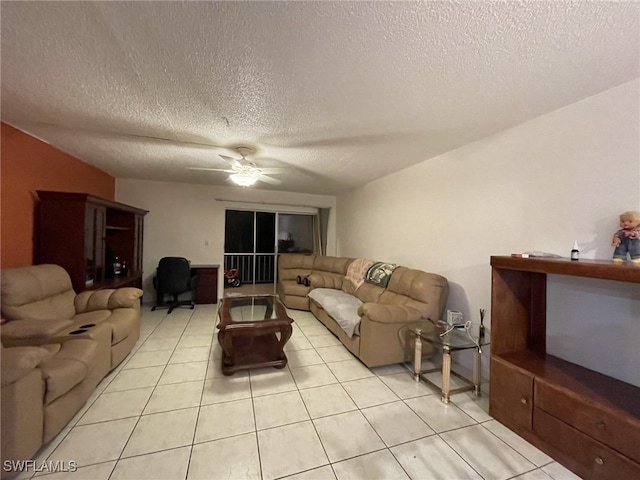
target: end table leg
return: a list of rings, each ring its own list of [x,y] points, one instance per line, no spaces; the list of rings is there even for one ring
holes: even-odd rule
[[[451,363],[451,359],[450,354],[448,348],[445,348],[443,352],[442,378],[442,395],[441,399],[443,403],[448,404],[450,397],[450,381]]]
[[[476,347],[474,354],[474,366],[473,377],[474,389],[473,394],[476,396],[481,396],[481,388],[480,390],[481,382],[481,351]]]
[[[416,335],[415,341],[414,358],[414,380],[419,382],[420,378],[421,365],[422,359],[422,343],[420,335]]]

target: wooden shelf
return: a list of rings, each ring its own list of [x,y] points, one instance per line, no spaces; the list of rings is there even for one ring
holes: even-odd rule
[[[521,258],[506,256],[491,256],[491,266],[495,268],[550,274],[567,275],[579,277],[587,277],[636,283],[640,283],[640,265],[629,263],[618,264],[605,260],[586,260],[572,261],[568,259],[554,259],[537,257]]]
[[[616,264],[611,261],[537,258],[520,258],[508,256],[492,256],[491,260],[492,272],[492,288],[491,321],[492,334],[490,414],[495,418],[559,462],[585,479],[601,479],[640,478],[640,388],[586,368],[546,354],[546,291],[548,274],[564,275],[634,283],[640,283],[640,266],[629,263]],[[613,347],[611,354],[613,359],[616,353]]]

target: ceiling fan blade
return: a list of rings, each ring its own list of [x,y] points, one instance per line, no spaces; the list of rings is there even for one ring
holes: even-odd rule
[[[282,182],[280,180],[267,176],[263,175],[259,175],[258,178],[261,181],[274,185],[280,185]]]
[[[220,157],[225,161],[234,167],[239,168],[243,166],[243,164],[237,159],[225,155],[219,154]]]
[[[262,174],[284,174],[291,173],[292,169],[288,167],[265,167],[267,168],[258,167]]]
[[[61,131],[69,131],[102,137],[103,138],[126,138],[137,141],[142,141],[155,142],[163,144],[169,144],[177,146],[214,150],[219,152],[234,153],[232,149],[208,143],[188,141],[182,141],[150,135],[133,134],[121,132],[97,131],[84,128],[75,128],[44,122],[28,122],[23,125],[28,129],[29,126],[50,132]]]
[[[230,173],[235,173],[235,171],[226,169],[213,168],[207,167],[186,167],[186,169],[191,170],[197,170],[212,171]]]

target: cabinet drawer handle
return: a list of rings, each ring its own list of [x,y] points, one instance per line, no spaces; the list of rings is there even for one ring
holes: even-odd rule
[[[520,402],[524,405],[528,404],[527,403],[527,399],[524,397],[523,396],[520,400]]]
[[[605,429],[605,425],[603,421],[602,423],[601,421],[596,423],[596,426],[598,430],[603,430]]]
[[[601,457],[597,456],[596,456],[594,460],[595,460],[595,463],[599,465],[603,465],[604,464],[604,460]]]

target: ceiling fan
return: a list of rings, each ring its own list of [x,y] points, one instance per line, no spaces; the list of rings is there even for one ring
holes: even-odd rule
[[[237,159],[220,154],[218,155],[230,165],[231,169],[224,169],[205,167],[187,167],[187,169],[194,170],[200,170],[230,173],[229,179],[237,185],[245,187],[254,185],[259,180],[274,185],[278,185],[282,183],[281,181],[268,175],[285,173],[289,172],[289,168],[260,168],[252,161],[246,159],[246,156],[251,154],[254,151],[249,147],[240,146],[235,149],[241,156],[241,159]]]

